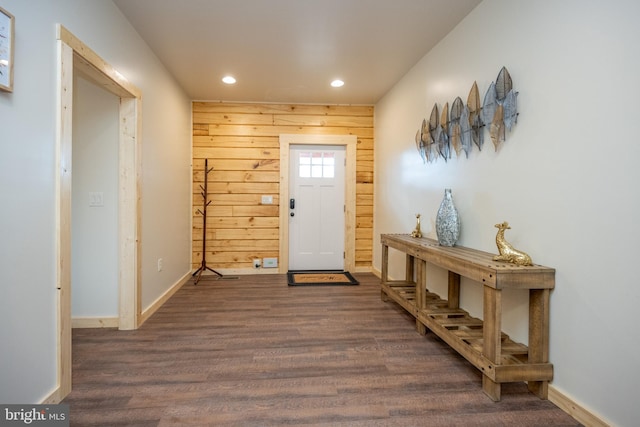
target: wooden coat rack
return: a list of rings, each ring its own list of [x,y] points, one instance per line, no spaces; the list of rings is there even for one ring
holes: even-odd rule
[[[195,277],[194,284],[196,286],[203,272],[207,270],[216,274],[219,278],[223,278],[223,275],[215,270],[207,266],[206,259],[207,210],[207,206],[212,202],[208,198],[208,174],[214,169],[208,167],[208,159],[205,159],[204,178],[204,185],[200,185],[201,189],[201,194],[203,198],[203,208],[196,211],[203,216],[203,230],[202,253],[202,259],[200,267],[191,276]]]

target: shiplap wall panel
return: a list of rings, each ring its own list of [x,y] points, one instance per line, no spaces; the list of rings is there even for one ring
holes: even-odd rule
[[[356,166],[356,267],[371,268],[373,241],[373,150],[374,143],[373,106],[264,104],[248,103],[193,102],[193,268],[200,267],[202,257],[203,219],[199,211],[202,207],[201,187],[204,183],[204,159],[213,170],[208,175],[208,189],[210,204],[207,209],[206,254],[207,264],[214,268],[237,269],[251,269],[253,260],[268,257],[278,257],[279,239],[279,134],[357,135]],[[262,194],[273,197],[273,205],[262,205]]]
[[[211,136],[205,135],[195,136],[194,134],[193,142],[193,146],[198,147],[202,146],[207,147],[232,147],[230,148],[244,147],[279,148],[279,139],[272,137],[263,137],[265,138],[255,137],[237,136],[233,137],[225,136]]]
[[[284,113],[308,115],[335,115],[342,116],[346,115],[361,116],[368,116],[373,118],[373,106],[326,105],[300,104],[302,105],[282,104],[264,104],[209,102],[193,102],[193,109],[194,113],[225,113],[230,114],[234,113],[251,114],[280,114]]]
[[[208,177],[209,182],[279,182],[279,173],[277,172],[253,170],[245,171],[216,170],[214,165],[214,170],[209,172]],[[200,171],[194,171],[194,181],[200,182],[204,182],[204,170]],[[213,165],[209,165],[210,168]]]

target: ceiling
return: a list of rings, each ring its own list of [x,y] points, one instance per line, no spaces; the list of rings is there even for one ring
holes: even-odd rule
[[[414,65],[458,24],[482,0],[125,0],[113,0],[118,7],[192,100],[337,104],[374,104]],[[225,85],[220,79],[229,73],[237,79],[236,85]],[[345,86],[333,89],[329,83],[336,78],[344,80]]]

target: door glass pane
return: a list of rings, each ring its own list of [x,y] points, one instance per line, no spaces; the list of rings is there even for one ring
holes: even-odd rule
[[[311,162],[311,153],[307,152],[301,152],[299,155],[299,163],[302,164],[310,164]]]
[[[311,172],[310,165],[304,165],[300,164],[299,169],[299,176],[302,178],[307,178],[311,177]]]
[[[335,174],[335,153],[331,152],[326,152],[319,151],[315,152],[301,152],[299,155],[299,177],[304,178],[334,178]]]
[[[323,160],[323,177],[328,178],[333,178],[334,176],[335,164],[335,157],[334,153],[330,152],[331,153],[324,153]]]
[[[303,178],[307,178],[311,177],[311,153],[307,152],[299,152],[299,177]]]

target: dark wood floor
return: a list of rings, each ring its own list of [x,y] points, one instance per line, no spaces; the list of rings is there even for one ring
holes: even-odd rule
[[[360,286],[287,287],[285,275],[242,276],[237,280],[202,279],[195,287],[190,281],[138,330],[78,329],[73,331],[73,392],[62,402],[70,404],[72,425],[114,426],[118,425],[155,426],[187,425],[210,426],[272,426],[295,425],[320,426],[575,426],[580,424],[552,404],[529,393],[523,383],[504,385],[501,402],[494,403],[482,392],[481,378],[476,369],[432,334],[423,337],[416,332],[414,319],[393,303],[383,303],[380,298],[379,280],[371,274],[356,274]]]

